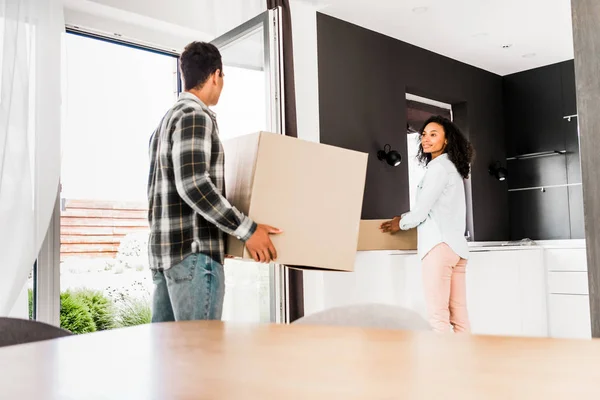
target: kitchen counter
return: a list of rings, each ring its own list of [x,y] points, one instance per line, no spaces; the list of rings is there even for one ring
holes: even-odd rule
[[[467,291],[469,310],[474,333],[519,336],[544,336],[570,338],[590,338],[589,300],[585,240],[550,240],[533,242],[469,242],[470,255],[467,276]],[[408,308],[426,316],[425,300],[422,291],[421,265],[417,252],[413,251],[361,251],[357,254],[354,273],[309,271],[304,271],[304,307],[307,314],[338,306],[369,303],[393,304]]]
[[[468,244],[470,252],[504,251],[524,250],[543,249],[585,249],[585,239],[575,239],[573,240],[550,240],[526,242],[497,241],[481,242],[469,242]],[[394,255],[412,255],[417,254],[417,250],[379,250],[375,251],[359,251],[359,253],[372,253]]]
[[[574,239],[572,240],[546,240],[525,242],[511,241],[502,242],[498,241],[490,242],[469,242],[469,249],[477,251],[478,249],[501,250],[505,249],[515,250],[531,248],[556,249],[585,249],[585,239]]]

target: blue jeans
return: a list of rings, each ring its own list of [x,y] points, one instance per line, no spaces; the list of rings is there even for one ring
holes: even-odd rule
[[[181,262],[164,271],[152,270],[153,280],[155,287],[152,303],[152,322],[160,322],[186,320],[208,320],[221,319],[225,292],[223,266],[204,254],[191,254]]]

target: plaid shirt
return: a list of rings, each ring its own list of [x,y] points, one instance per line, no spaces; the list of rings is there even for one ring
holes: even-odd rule
[[[150,269],[167,269],[180,262],[189,254],[199,252],[207,255],[217,262],[224,264],[224,232],[245,241],[255,232],[256,224],[231,205],[224,197],[224,154],[218,131],[215,114],[194,95],[184,91],[172,108],[168,111],[151,137],[149,146],[150,166],[148,188],[150,237],[149,242]]]

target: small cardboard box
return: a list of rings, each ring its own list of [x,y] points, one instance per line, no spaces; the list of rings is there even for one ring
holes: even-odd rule
[[[278,253],[278,263],[294,267],[340,271],[353,271],[355,261],[367,166],[367,154],[271,133],[260,132],[224,141],[226,197],[235,207],[258,223],[267,224],[283,230],[282,234],[270,236]],[[232,236],[227,238],[226,254],[235,258],[252,259],[243,243]]]
[[[388,220],[361,220],[360,225],[360,230],[358,246],[358,251],[381,250],[417,250],[417,230],[413,229],[406,231],[400,231],[394,234],[383,233],[379,228],[383,222]]]

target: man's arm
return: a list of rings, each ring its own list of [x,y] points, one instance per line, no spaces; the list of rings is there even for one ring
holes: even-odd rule
[[[229,203],[212,182],[209,173],[211,159],[212,143],[211,135],[213,127],[211,118],[202,112],[194,112],[185,115],[177,122],[172,137],[172,157],[176,188],[179,194],[186,203],[204,218],[226,233],[245,241],[249,239],[255,231],[257,226],[251,219],[245,216]]]

